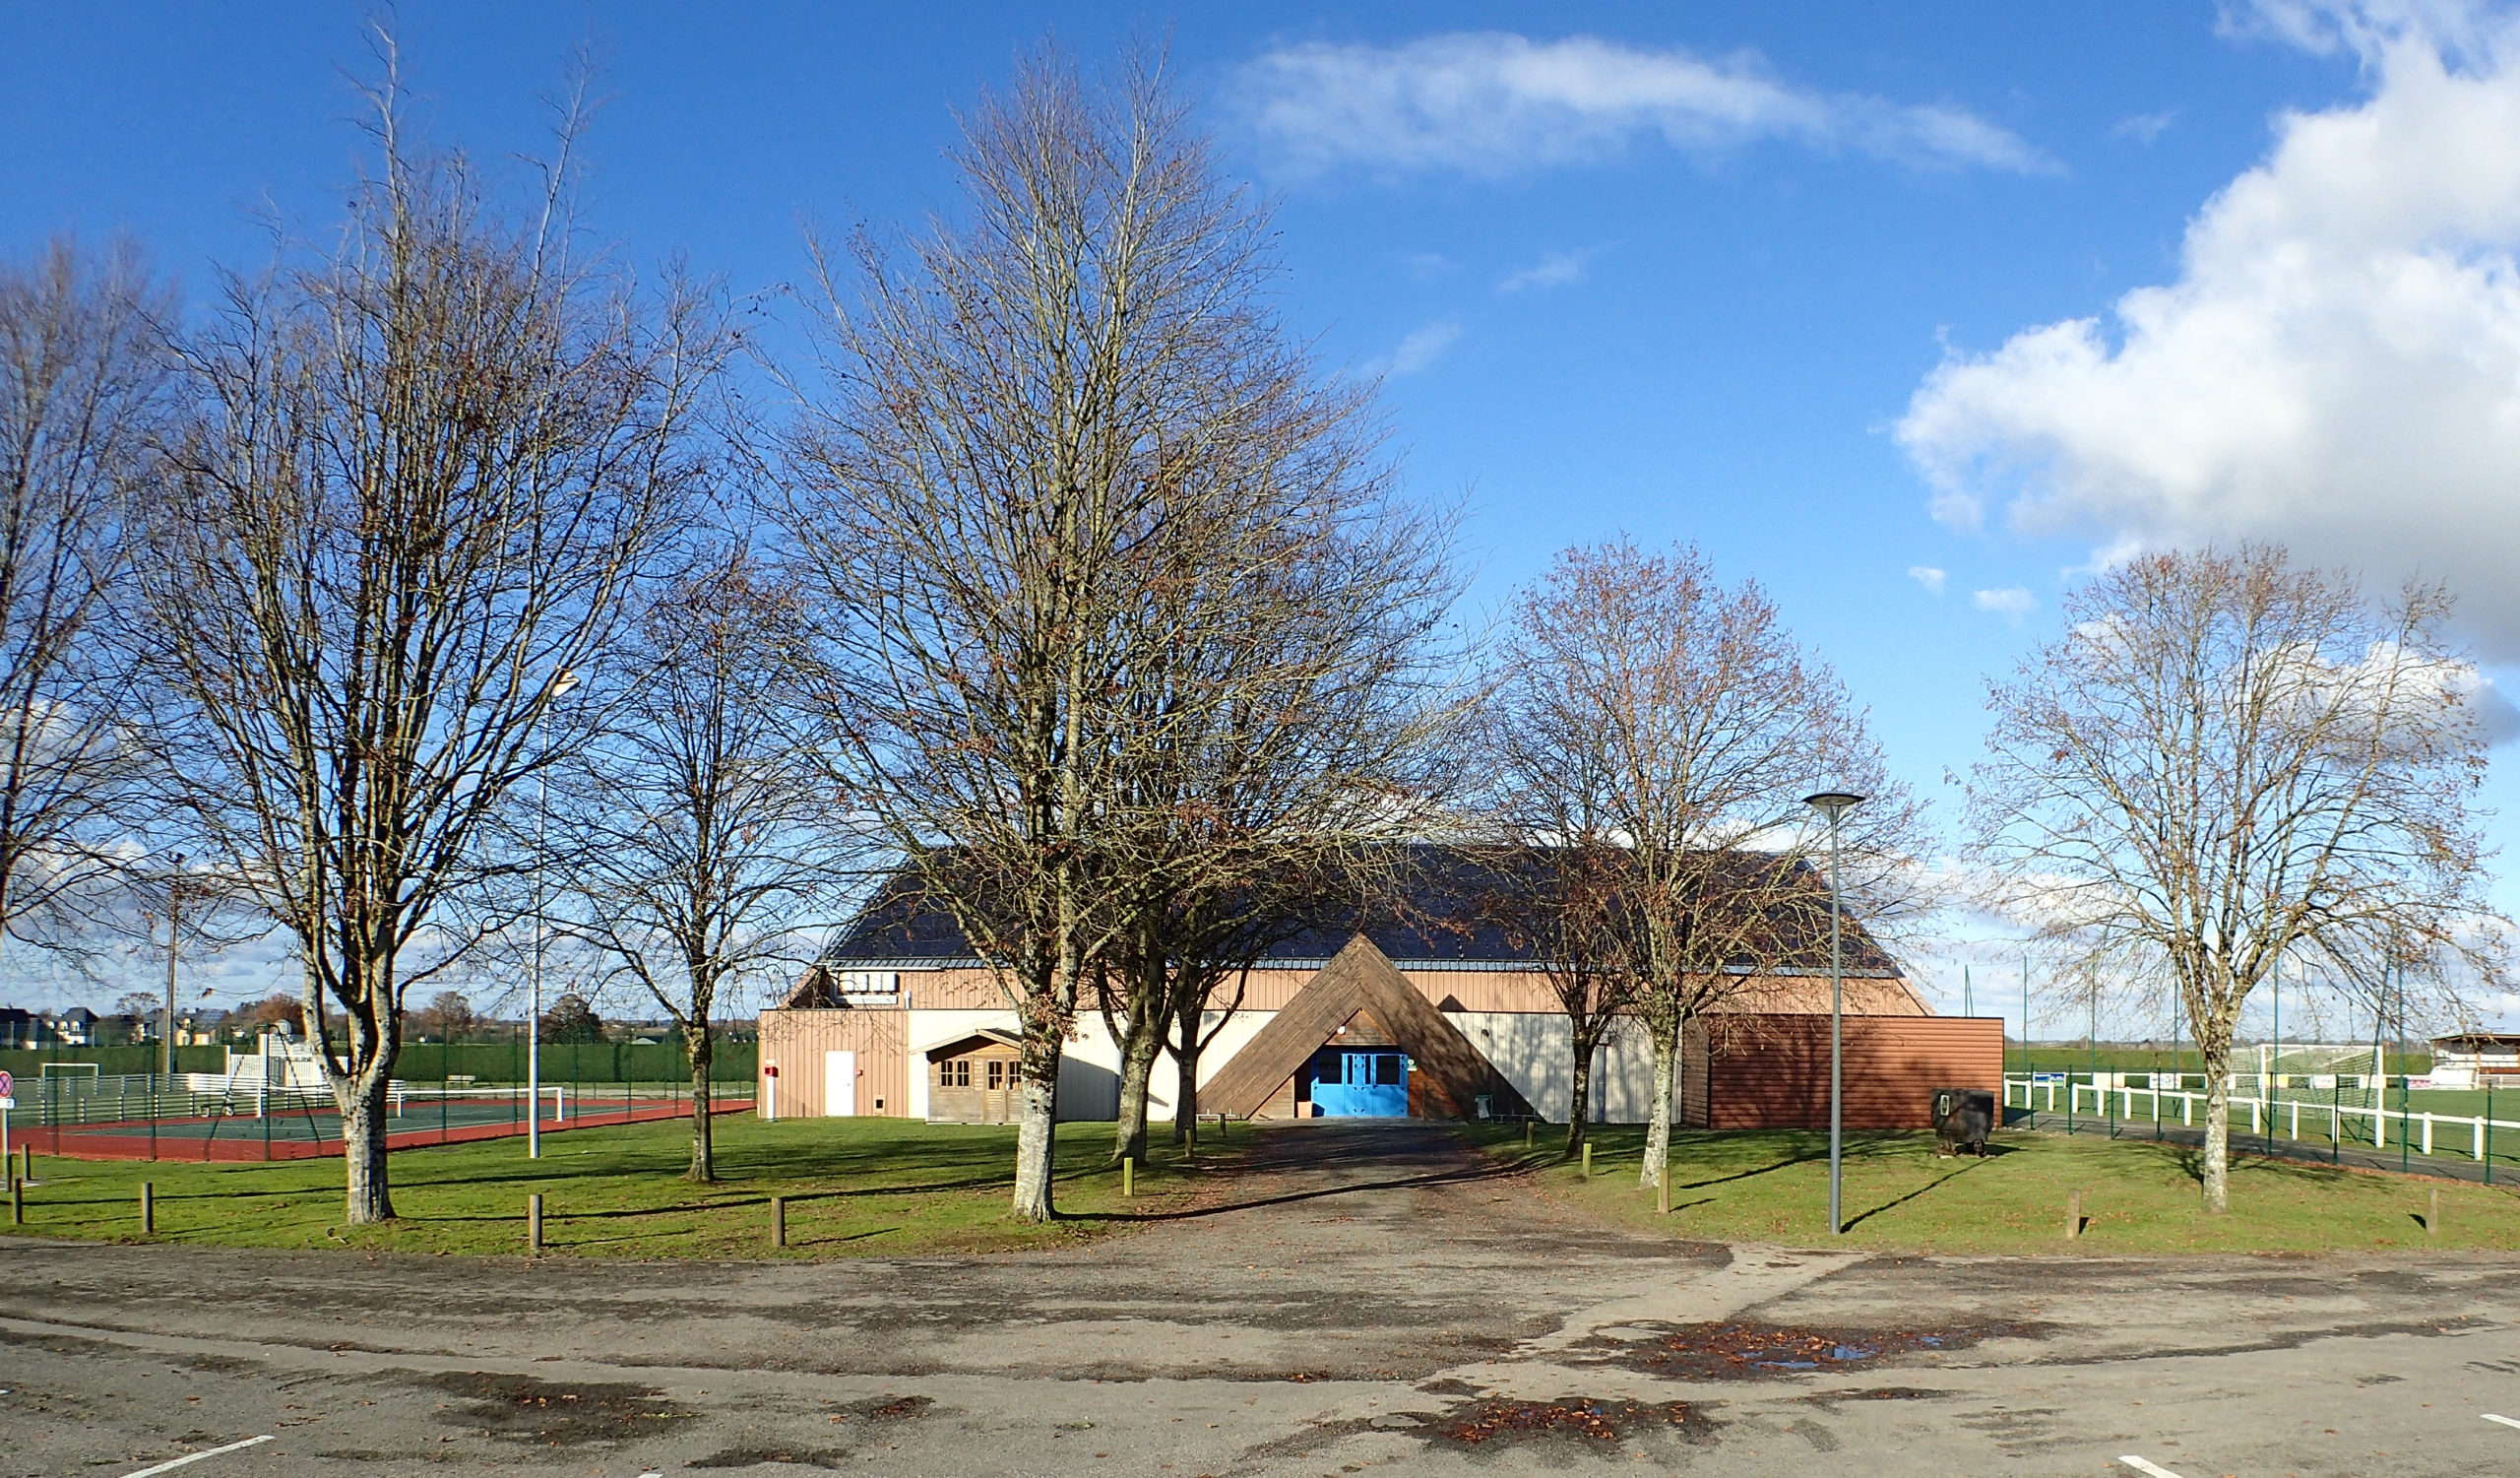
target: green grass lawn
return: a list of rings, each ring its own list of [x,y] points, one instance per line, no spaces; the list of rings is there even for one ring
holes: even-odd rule
[[[2520,1197],[2515,1190],[2236,1156],[2230,1214],[2211,1217],[2200,1208],[2199,1151],[2174,1144],[2014,1132],[1997,1135],[1996,1153],[1985,1159],[1936,1160],[1930,1133],[1848,1134],[1843,1173],[1846,1245],[1859,1249],[1972,1253],[2116,1253],[2520,1248]],[[1626,1125],[1595,1130],[1595,1178],[1557,1157],[1564,1130],[1542,1126],[1537,1148],[1524,1152],[1519,1128],[1482,1125],[1468,1131],[1489,1154],[1534,1165],[1544,1193],[1614,1224],[1693,1239],[1781,1241],[1811,1247],[1826,1242],[1827,1139],[1825,1132],[1774,1131],[1676,1134],[1671,1215],[1657,1217],[1654,1193],[1637,1187],[1644,1130]],[[2084,1235],[2071,1244],[2062,1235],[2068,1194],[2083,1191]],[[2442,1191],[2443,1231],[2429,1240],[2420,1219],[2434,1185]]]
[[[672,1256],[815,1257],[993,1251],[1066,1243],[1129,1226],[1133,1217],[1184,1205],[1228,1176],[1236,1146],[1204,1144],[1193,1166],[1159,1146],[1152,1165],[1140,1167],[1135,1200],[1122,1197],[1120,1171],[1105,1166],[1112,1138],[1109,1125],[1062,1125],[1058,1137],[1056,1200],[1063,1219],[1045,1226],[1018,1223],[1008,1216],[1015,1129],[873,1118],[763,1121],[730,1115],[716,1124],[717,1185],[695,1186],[678,1178],[689,1157],[687,1121],[577,1129],[545,1135],[541,1161],[527,1160],[523,1138],[396,1151],[391,1171],[398,1221],[386,1226],[345,1228],[340,1160],[240,1164],[83,1161],[37,1154],[25,1226],[0,1229],[29,1235],[141,1241],[140,1184],[155,1185],[157,1241],[280,1248],[342,1246],[414,1253],[523,1253],[527,1195],[543,1194],[548,1253],[627,1257]],[[768,1197],[787,1196],[788,1250],[771,1249]]]

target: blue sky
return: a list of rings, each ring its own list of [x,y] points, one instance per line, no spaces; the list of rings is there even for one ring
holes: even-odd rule
[[[1978,751],[1983,680],[2050,630],[2071,573],[2110,547],[2249,534],[2365,564],[2383,584],[2420,569],[2462,583],[2485,672],[2520,687],[2520,601],[2491,576],[2520,541],[2520,454],[2497,439],[2520,395],[2509,254],[2520,239],[2520,167],[2496,109],[2520,116],[2520,45],[2505,15],[2442,2],[1888,6],[1775,0],[1760,5],[931,6],[423,5],[400,16],[407,66],[430,136],[491,158],[535,151],[571,49],[592,43],[609,101],[593,134],[592,224],[643,264],[680,253],[749,293],[802,274],[802,223],[897,222],[950,204],[950,111],[1047,32],[1090,62],[1134,33],[1161,33],[1231,168],[1280,201],[1287,317],[1334,366],[1387,370],[1387,411],[1416,489],[1468,502],[1474,610],[1489,609],[1562,546],[1615,536],[1699,542],[1729,576],[1757,576],[1866,705],[1897,765],[1951,817],[1957,798],[1941,781]],[[217,263],[253,264],[267,251],[264,216],[321,230],[360,151],[348,71],[368,70],[359,4],[71,6],[0,3],[0,252],[22,255],[54,231],[132,232],[198,296]],[[2292,420],[2215,397],[2259,376],[2300,390]],[[2487,802],[2520,796],[2502,747]],[[2412,467],[2434,491],[2413,498],[2391,481]]]

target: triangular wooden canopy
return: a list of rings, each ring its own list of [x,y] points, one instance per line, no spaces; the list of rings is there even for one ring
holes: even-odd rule
[[[1202,1109],[1244,1119],[1253,1114],[1359,1010],[1367,1011],[1411,1059],[1453,1118],[1470,1119],[1479,1097],[1489,1097],[1491,1115],[1514,1118],[1532,1113],[1523,1097],[1438,1009],[1422,996],[1361,932],[1331,960],[1199,1091]]]

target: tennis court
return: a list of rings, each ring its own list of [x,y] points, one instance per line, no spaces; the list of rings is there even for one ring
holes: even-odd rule
[[[161,1091],[113,1094],[86,1093],[48,1113],[22,1116],[11,1125],[13,1141],[33,1145],[38,1152],[81,1158],[128,1160],[274,1161],[336,1156],[342,1152],[342,1118],[328,1096],[297,1092],[224,1095]],[[390,1150],[525,1135],[528,1108],[522,1089],[398,1088],[391,1093],[386,1128]],[[625,1087],[619,1093],[580,1095],[562,1087],[545,1088],[538,1101],[541,1133],[672,1119],[689,1114],[689,1097],[658,1087]],[[720,1113],[749,1111],[749,1101],[713,1105]]]

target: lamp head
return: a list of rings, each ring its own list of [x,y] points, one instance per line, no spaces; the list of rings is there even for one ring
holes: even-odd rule
[[[580,678],[577,669],[562,669],[551,681],[550,692],[555,697],[567,693],[579,684]]]
[[[1834,825],[1844,812],[1863,803],[1866,797],[1847,792],[1825,791],[1804,797],[1804,803],[1822,813]]]

